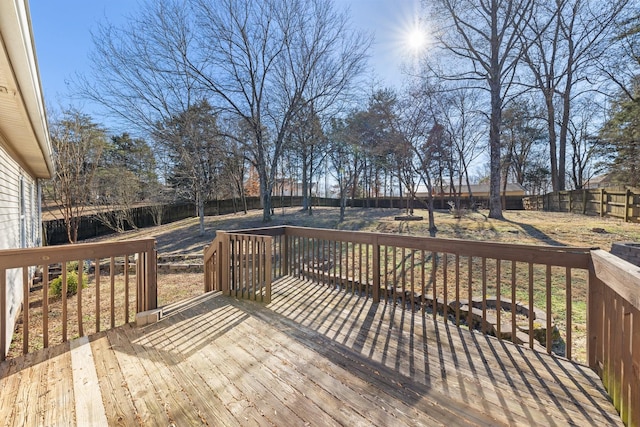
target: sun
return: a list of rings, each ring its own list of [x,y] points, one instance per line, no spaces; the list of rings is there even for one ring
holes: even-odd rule
[[[418,26],[414,26],[414,28],[410,28],[406,33],[404,42],[408,50],[414,53],[419,53],[425,49],[427,45],[427,41],[428,37],[427,33],[422,28]]]

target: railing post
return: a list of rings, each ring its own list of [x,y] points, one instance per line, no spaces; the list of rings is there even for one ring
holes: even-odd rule
[[[146,273],[145,270],[145,252],[140,252],[136,254],[136,281],[137,293],[136,291],[137,299],[137,312],[142,312],[146,311],[145,282]]]
[[[203,250],[203,261],[204,283],[204,291],[205,293],[210,292],[211,284],[210,274],[211,274],[209,265],[210,263],[206,258],[207,248],[208,250],[209,245],[205,245],[205,246]]]
[[[221,234],[220,258],[220,264],[221,272],[220,276],[221,284],[221,289],[224,294],[230,295],[229,271],[230,265],[230,242],[229,235],[226,233]]]
[[[272,273],[272,237],[268,236],[265,239],[265,267],[264,271],[265,277],[265,287],[264,302],[268,305],[271,301],[271,295]]]
[[[603,284],[596,276],[593,262],[590,258],[587,282],[587,347],[587,365],[601,377],[601,370],[599,365],[598,348],[601,344],[603,323]]]
[[[145,270],[146,276],[146,310],[157,309],[157,252],[154,241],[147,250],[146,255],[146,266]]]
[[[372,291],[374,303],[379,303],[380,299],[380,247],[378,241],[378,236],[376,235],[373,239],[373,258],[372,262],[373,284],[373,291]]]
[[[605,201],[604,203],[605,190],[606,189],[602,188],[600,190],[600,217],[603,217],[604,215],[604,211]]]

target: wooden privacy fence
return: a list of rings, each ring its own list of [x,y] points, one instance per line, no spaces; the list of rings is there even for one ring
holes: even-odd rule
[[[0,342],[0,359],[4,361],[7,351],[7,296],[16,294],[15,289],[22,289],[22,341],[23,353],[29,352],[30,348],[47,347],[52,344],[68,341],[69,337],[82,336],[128,322],[135,317],[135,313],[157,308],[156,267],[155,239],[143,239],[135,241],[67,245],[63,246],[0,250]],[[50,295],[50,284],[56,277],[60,277],[60,297]],[[77,277],[77,292],[75,296],[68,296],[68,284],[72,275]],[[33,315],[41,319],[42,329],[35,329],[29,321]],[[121,274],[116,274],[116,263],[122,264]],[[94,306],[94,314],[88,315],[90,304]],[[39,283],[34,283],[36,277],[40,279]]]
[[[530,196],[523,199],[523,205],[526,210],[541,210],[555,212],[564,212],[595,215],[603,217],[612,217],[621,219],[627,222],[640,222],[640,191],[628,189],[586,189],[548,193],[544,195]]]
[[[197,207],[192,202],[166,205],[136,207],[128,209],[127,218],[131,220],[134,224],[126,223],[127,229],[134,227],[141,228],[157,225],[156,211],[160,214],[161,223],[165,224],[198,216]],[[115,233],[114,229],[105,223],[105,219],[115,215],[119,211],[108,211],[101,214],[102,220],[95,215],[84,215],[79,219],[80,223],[78,230],[78,240],[86,239]],[[60,219],[43,221],[43,230],[46,244],[51,245],[64,244],[68,243],[67,233],[64,220]],[[243,211],[239,199],[210,200],[205,203],[205,215],[209,216],[229,214]],[[274,197],[272,198],[273,209],[284,207],[297,206],[302,206],[302,197],[296,196]],[[326,206],[339,207],[339,200],[335,199],[312,197],[312,206]],[[248,210],[260,209],[260,197],[248,197],[246,201]]]

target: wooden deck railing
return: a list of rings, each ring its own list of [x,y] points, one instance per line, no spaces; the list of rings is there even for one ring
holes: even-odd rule
[[[518,245],[405,236],[386,234],[292,227],[274,227],[234,231],[236,235],[263,235],[271,237],[271,274],[274,278],[289,274],[340,287],[355,294],[372,297],[375,302],[385,299],[396,301],[407,309],[429,311],[434,317],[439,314],[461,324],[478,328],[485,332],[533,347],[540,341],[548,353],[561,351],[553,348],[554,344],[571,359],[573,355],[573,318],[583,316],[586,309],[586,291],[575,293],[574,289],[585,290],[589,263],[589,248],[576,248]]]
[[[586,248],[521,245],[294,227],[287,226],[234,231],[211,251],[244,247],[231,243],[231,236],[245,235],[248,240],[258,235],[269,236],[271,248],[253,262],[265,262],[264,268],[274,278],[291,275],[333,286],[374,301],[392,301],[407,310],[420,310],[431,316],[441,315],[459,325],[465,325],[513,342],[588,363],[601,377],[624,421],[629,425],[640,425],[640,269],[603,251]],[[239,267],[238,261],[227,260],[216,268],[218,279],[226,273],[229,281]],[[243,251],[238,249],[232,257],[243,259]],[[583,341],[573,341],[575,336],[587,340],[586,354]]]
[[[37,337],[37,346],[48,347],[52,341],[63,342],[68,340],[70,326],[81,336],[86,335],[85,315],[91,302],[95,303],[95,328],[91,325],[91,332],[115,327],[118,322],[128,323],[130,319],[130,304],[135,303],[135,313],[157,308],[155,239],[140,240],[108,243],[96,243],[7,250],[0,250],[0,337],[0,359],[4,361],[7,351],[7,285],[20,283],[22,287],[22,339],[23,353],[27,353]],[[55,266],[61,276],[61,312],[51,312],[54,299],[49,293],[51,273]],[[77,262],[74,272],[78,276],[77,295],[67,298],[68,262]],[[33,279],[36,274],[41,277],[41,298],[31,309]],[[41,335],[35,337],[30,324],[30,316],[36,310],[40,312],[42,324]],[[116,278],[120,289],[123,285],[124,301],[115,301]],[[92,281],[91,301],[84,296],[83,286]],[[101,289],[108,284],[108,295],[101,295]],[[60,327],[54,326],[52,315],[61,323]],[[107,319],[101,319],[101,312],[106,309]],[[131,289],[132,277],[135,281],[135,289]],[[116,312],[116,307],[121,307],[122,315]],[[101,286],[101,280],[109,281]]]
[[[241,298],[269,303],[271,299],[272,263],[272,238],[264,235],[251,235],[244,233],[230,233],[219,231],[212,244],[205,249],[204,257],[205,291],[220,290],[226,294]]]
[[[604,251],[592,251],[591,276],[589,282],[588,331],[588,364],[600,377],[624,423],[630,426],[640,426],[640,268]]]

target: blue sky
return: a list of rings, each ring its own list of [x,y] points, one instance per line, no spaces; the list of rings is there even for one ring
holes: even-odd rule
[[[92,48],[90,32],[98,22],[107,20],[115,24],[123,23],[127,15],[134,13],[138,7],[138,1],[131,0],[30,0],[31,16],[41,78],[45,99],[48,105],[61,105],[65,106],[69,104],[66,82],[76,74],[86,72],[89,67],[88,55]],[[419,0],[335,0],[337,7],[350,7],[353,22],[356,27],[375,33],[375,43],[371,52],[372,57],[370,63],[372,71],[382,82],[385,86],[400,86],[402,79],[400,64],[407,59],[403,51],[404,40],[419,12]]]

